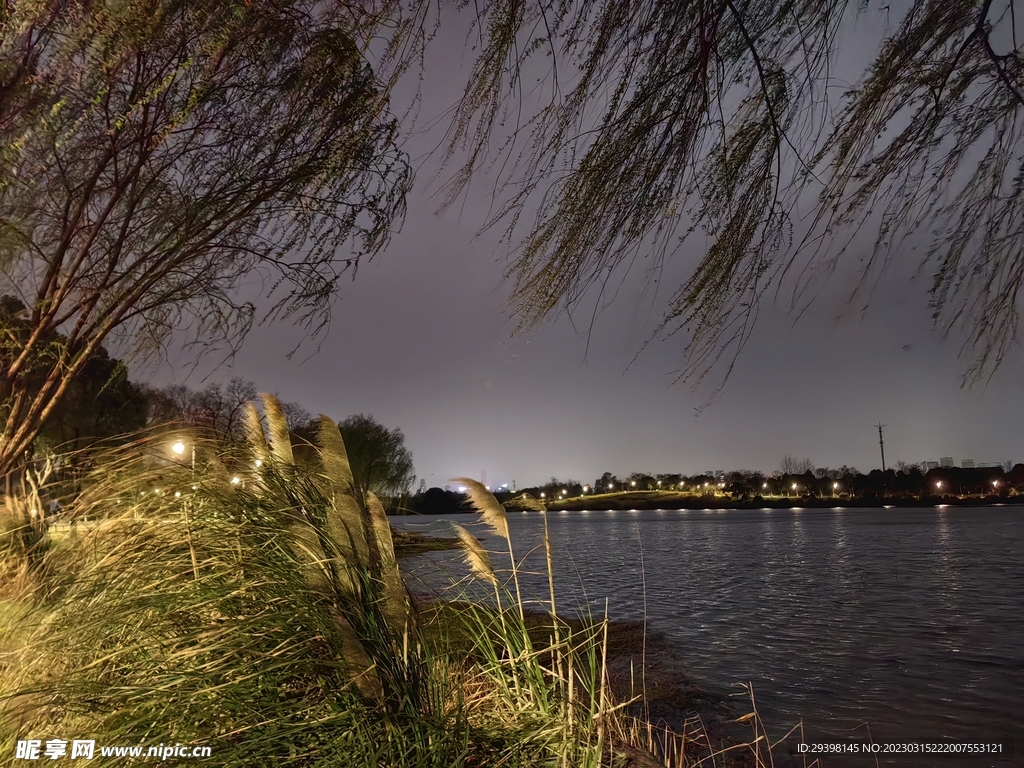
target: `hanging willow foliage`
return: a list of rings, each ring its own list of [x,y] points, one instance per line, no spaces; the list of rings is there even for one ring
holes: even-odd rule
[[[794,277],[792,308],[801,310],[851,249],[850,238],[862,230],[869,242],[861,259],[861,278],[849,291],[851,303],[897,258],[909,256],[935,275],[932,293],[936,322],[946,331],[959,327],[967,333],[971,380],[994,372],[1014,339],[1024,274],[1021,129],[1024,83],[1013,0],[918,0],[900,5],[848,0],[688,0],[670,3],[554,1],[528,3],[500,0],[476,6],[479,54],[448,133],[448,160],[465,157],[448,182],[448,203],[457,199],[481,170],[496,169],[498,206],[488,225],[500,225],[517,248],[507,274],[515,286],[511,304],[522,330],[560,311],[572,312],[638,261],[655,280],[683,243],[697,235],[708,246],[671,298],[657,335],[684,334],[688,340],[680,378],[698,383],[721,358],[732,359],[749,337],[761,297],[790,270]],[[887,35],[862,73],[834,69],[849,43],[871,51],[856,25],[866,19],[888,20]],[[533,114],[521,108],[525,94],[541,94],[542,107]]]

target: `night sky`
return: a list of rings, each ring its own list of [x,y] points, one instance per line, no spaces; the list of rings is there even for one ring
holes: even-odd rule
[[[137,376],[198,387],[239,375],[310,410],[340,420],[353,413],[368,413],[389,428],[401,427],[413,453],[417,476],[436,486],[459,474],[522,487],[555,477],[589,483],[606,470],[622,476],[632,471],[697,473],[721,469],[777,470],[784,454],[810,458],[817,466],[854,466],[864,472],[880,466],[876,422],[884,423],[886,465],[952,456],[957,461],[1024,461],[1024,362],[1018,345],[986,387],[960,388],[969,360],[960,354],[962,336],[946,337],[932,325],[927,293],[930,271],[912,280],[918,264],[912,252],[899,259],[872,293],[867,314],[859,312],[865,301],[847,304],[858,258],[867,255],[873,232],[852,247],[845,272],[836,273],[798,323],[789,308],[790,282],[762,305],[757,327],[719,396],[711,401],[726,367],[713,371],[701,387],[673,383],[682,358],[684,339],[656,342],[637,354],[656,328],[670,296],[700,254],[701,242],[679,253],[655,286],[649,283],[643,259],[609,289],[614,298],[590,325],[593,305],[516,338],[505,302],[510,289],[503,279],[507,250],[494,231],[477,236],[492,201],[484,178],[460,205],[438,216],[437,157],[426,154],[444,135],[436,118],[457,98],[470,61],[457,37],[428,59],[423,106],[406,148],[417,164],[417,185],[404,226],[385,253],[360,267],[356,281],[343,285],[329,331],[317,342],[307,341],[289,361],[287,355],[303,337],[301,331],[284,325],[254,329],[238,357],[223,366],[213,354],[192,373],[182,353],[160,368]]]

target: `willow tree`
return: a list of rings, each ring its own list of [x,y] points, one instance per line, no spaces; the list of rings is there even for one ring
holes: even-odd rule
[[[517,245],[508,275],[514,283],[513,308],[522,329],[559,312],[573,312],[623,270],[639,262],[654,277],[694,234],[708,243],[703,256],[671,297],[657,336],[683,335],[687,342],[681,378],[697,382],[719,361],[728,368],[750,333],[760,300],[787,273],[794,276],[794,305],[798,310],[850,251],[850,238],[859,231],[868,236],[867,253],[859,253],[862,278],[849,292],[852,301],[896,258],[912,258],[935,276],[931,293],[937,324],[966,333],[971,378],[989,375],[1014,342],[1024,270],[1021,123],[1024,81],[1013,0],[919,0],[873,4],[863,0],[682,0],[675,2],[491,1],[477,8],[473,43],[480,52],[449,132],[448,158],[467,158],[451,177],[450,200],[455,200],[481,171],[494,170],[499,204],[489,224],[507,227],[506,235]],[[858,14],[883,14],[891,31],[876,48],[854,29]],[[836,75],[836,60],[854,58],[867,47],[866,69]],[[538,111],[523,107],[524,100],[539,101]]]
[[[412,173],[395,145],[396,123],[388,112],[387,89],[367,64],[363,41],[373,25],[356,4],[319,3],[314,0],[186,0],[56,1],[49,3],[3,3],[0,16],[0,292],[17,298],[26,310],[0,327],[0,361],[4,426],[0,452],[0,473],[15,467],[76,376],[105,340],[140,351],[159,349],[172,333],[188,332],[195,343],[237,345],[257,317],[252,298],[262,290],[269,296],[267,318],[290,318],[315,330],[326,322],[330,299],[342,275],[383,248],[403,208]]]
[[[358,414],[350,416],[337,425],[344,440],[357,494],[361,499],[369,492],[389,500],[396,496],[408,492],[415,479],[412,451],[405,445],[404,433],[398,428],[389,430],[369,415]]]

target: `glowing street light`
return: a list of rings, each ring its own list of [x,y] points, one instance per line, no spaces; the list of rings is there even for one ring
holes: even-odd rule
[[[540,493],[540,498],[545,498],[545,493],[543,492]]]
[[[610,483],[607,487],[607,488],[609,491],[614,489],[614,484]]]
[[[936,489],[941,489],[943,484],[941,480],[935,482]]]
[[[631,486],[635,488],[636,486],[636,482],[635,480],[631,482]]]
[[[839,486],[838,482],[834,482],[833,485],[833,495],[836,495],[837,489],[838,491]]]
[[[180,457],[185,453],[186,445],[180,440],[171,445],[171,451],[176,455]],[[195,469],[195,445],[193,443],[191,449],[191,470],[194,479]]]
[[[241,481],[239,477],[235,476],[230,480],[231,484],[235,485],[239,485]]]

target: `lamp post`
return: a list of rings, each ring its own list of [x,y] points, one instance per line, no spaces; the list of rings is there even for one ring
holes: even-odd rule
[[[184,504],[184,514],[186,526],[187,540],[189,546],[194,580],[198,580],[198,563],[191,532],[189,513],[189,505],[193,497],[190,497],[189,501]],[[195,479],[195,444],[191,444],[191,474],[193,493],[195,489],[194,481]],[[171,447],[172,452],[180,457],[184,454],[186,446],[182,441],[177,441]],[[176,496],[180,496],[180,491]]]

